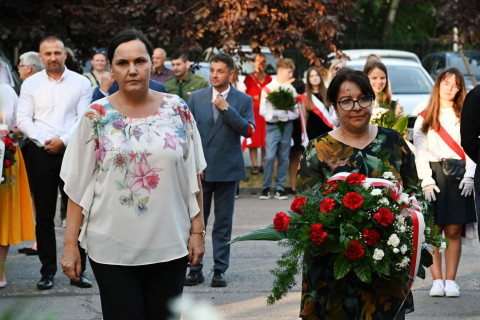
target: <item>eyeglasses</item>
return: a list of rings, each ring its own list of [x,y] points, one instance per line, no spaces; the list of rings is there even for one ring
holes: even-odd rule
[[[366,95],[368,96],[362,96],[360,97],[356,100],[348,99],[342,100],[337,102],[340,107],[343,111],[349,111],[353,109],[356,103],[362,108],[367,108],[371,106],[373,101],[373,97]]]
[[[446,81],[442,81],[441,84],[442,85],[446,88],[450,90],[459,91],[460,89],[460,87],[459,86],[455,84],[451,84]]]
[[[106,52],[107,51],[98,49],[94,51],[96,52],[94,53],[99,53],[106,54]]]
[[[18,71],[19,70],[27,65],[22,64],[19,64],[17,67]]]

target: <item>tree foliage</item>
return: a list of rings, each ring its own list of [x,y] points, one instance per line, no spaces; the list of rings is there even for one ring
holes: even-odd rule
[[[76,49],[80,56],[89,57],[92,52],[92,48],[105,47],[112,35],[125,28],[134,27],[143,31],[155,45],[187,50],[210,47],[225,47],[227,51],[232,50],[241,43],[251,43],[254,48],[260,46],[269,47],[273,53],[279,55],[286,47],[295,47],[313,63],[318,63],[319,50],[313,48],[321,46],[323,53],[335,50],[335,45],[342,41],[346,27],[351,21],[350,14],[355,7],[352,0],[207,0],[203,1],[193,0],[59,0],[3,0],[0,4],[0,23],[2,46],[9,52],[13,52],[13,47],[20,47],[20,52],[38,49],[38,42],[45,35],[56,34],[65,39],[66,44]]]

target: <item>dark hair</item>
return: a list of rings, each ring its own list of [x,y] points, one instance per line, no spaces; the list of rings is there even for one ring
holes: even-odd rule
[[[235,64],[233,58],[229,55],[225,53],[219,53],[212,57],[211,63],[212,62],[224,62],[226,65],[229,71],[230,71],[234,70],[235,66]]]
[[[368,76],[364,72],[347,68],[343,68],[337,72],[336,76],[332,80],[327,91],[327,99],[334,108],[337,109],[337,100],[340,88],[343,83],[347,81],[357,84],[364,95],[368,95],[373,98],[375,95],[370,83]]]
[[[180,51],[176,51],[171,55],[170,60],[175,60],[182,59],[184,62],[189,60],[188,54],[184,52]]]
[[[43,42],[48,42],[57,41],[61,42],[65,49],[65,47],[63,41],[58,37],[54,35],[50,35],[48,36],[47,36],[41,39],[40,43],[39,44],[40,47]]]
[[[421,129],[426,134],[430,128],[438,132],[440,121],[440,86],[443,81],[453,75],[455,78],[456,85],[460,88],[456,94],[453,100],[453,109],[459,122],[461,118],[461,113],[466,95],[465,81],[464,80],[463,73],[458,69],[454,67],[451,67],[441,72],[437,77],[433,88],[429,102],[425,110],[424,118]]]
[[[139,40],[144,43],[149,57],[153,56],[153,49],[150,43],[142,32],[136,29],[130,29],[121,31],[114,35],[109,44],[107,50],[107,59],[111,65],[115,51],[119,45],[134,40]]]
[[[367,61],[364,67],[364,71],[367,75],[368,76],[374,69],[378,69],[384,72],[385,73],[386,81],[384,89],[380,92],[383,92],[383,100],[389,105],[391,105],[392,101],[392,94],[390,90],[388,74],[385,64],[380,61],[375,59],[370,59],[372,60],[367,60]]]

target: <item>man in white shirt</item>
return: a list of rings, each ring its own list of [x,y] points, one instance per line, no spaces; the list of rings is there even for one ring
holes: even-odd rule
[[[69,70],[65,67],[66,53],[63,42],[56,37],[50,36],[43,39],[40,43],[39,58],[45,66],[45,70],[36,73],[24,81],[21,90],[17,114],[17,122],[20,129],[29,140],[28,149],[30,164],[29,169],[31,174],[36,212],[36,234],[38,245],[38,253],[42,266],[40,271],[42,278],[37,284],[37,288],[41,290],[52,289],[54,282],[54,276],[57,270],[56,245],[54,221],[57,199],[57,189],[59,184],[63,185],[59,175],[65,148],[80,118],[90,103],[92,95],[91,84],[87,78]],[[74,284],[81,287],[90,287],[90,283],[82,274],[80,283]]]
[[[291,111],[277,109],[267,98],[271,91],[275,91],[281,86],[289,89],[292,93],[294,99],[297,95],[296,89],[290,84],[293,82],[293,74],[295,67],[293,60],[289,58],[284,58],[277,61],[277,78],[271,82],[262,90],[260,103],[259,114],[265,118],[266,124],[266,129],[265,146],[266,152],[265,157],[263,189],[259,199],[266,200],[271,198],[271,192],[275,158],[278,157],[278,161],[274,199],[283,200],[289,199],[284,190],[284,188],[288,167],[293,125],[291,121],[299,117],[299,112],[297,104]]]

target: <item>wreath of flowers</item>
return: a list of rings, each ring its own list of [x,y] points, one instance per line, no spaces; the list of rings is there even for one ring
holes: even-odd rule
[[[334,263],[331,267],[337,280],[343,278],[352,273],[364,283],[371,283],[373,273],[386,278],[397,278],[406,283],[413,281],[412,268],[420,278],[425,278],[425,268],[432,264],[432,256],[428,251],[433,251],[432,244],[444,250],[447,244],[445,239],[438,235],[433,227],[433,216],[425,210],[426,206],[421,194],[411,196],[412,190],[403,191],[391,172],[384,172],[381,179],[370,179],[359,173],[341,173],[296,197],[292,202],[289,213],[281,212],[276,214],[272,225],[236,238],[231,243],[247,240],[282,240],[278,243],[288,249],[277,262],[277,267],[271,271],[275,278],[272,291],[266,302],[272,304],[284,297],[295,284],[294,276],[300,272],[303,254],[321,254],[330,253],[335,255]],[[417,212],[424,218],[425,226],[423,234],[417,234],[420,228],[414,227],[416,216],[411,210]],[[420,242],[414,248],[414,235],[415,231]],[[338,176],[344,178],[334,179]]]

